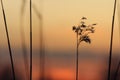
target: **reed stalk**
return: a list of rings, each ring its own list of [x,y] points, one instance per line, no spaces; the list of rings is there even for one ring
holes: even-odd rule
[[[44,47],[43,34],[43,20],[42,15],[38,10],[34,4],[33,5],[33,9],[39,19],[40,23],[39,25],[41,26],[39,26],[40,30],[40,71],[41,77],[45,78],[43,77],[45,77],[44,73],[45,75],[45,56]]]
[[[3,4],[3,1],[1,0],[2,11],[3,13],[4,21],[6,33],[8,45],[10,58],[11,66],[12,68],[13,80],[15,80],[15,74],[14,65],[12,53],[10,41],[9,36],[7,23],[5,12]]]
[[[22,0],[21,12],[20,21],[20,30],[21,38],[22,46],[23,58],[25,67],[25,71],[27,80],[29,80],[29,69],[27,68],[29,68],[27,54],[27,48],[25,42],[25,34],[23,22],[24,14],[25,10],[26,0]]]
[[[111,72],[111,68],[112,56],[112,50],[113,42],[114,30],[114,24],[115,18],[116,8],[116,4],[117,0],[115,0],[114,5],[113,15],[112,24],[111,33],[110,46],[109,56],[109,60],[108,73],[108,80],[110,80]]]
[[[30,0],[30,80],[32,80],[32,0]]]

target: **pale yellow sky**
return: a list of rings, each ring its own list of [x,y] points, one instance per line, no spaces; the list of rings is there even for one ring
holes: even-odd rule
[[[80,18],[84,16],[88,18],[88,23],[93,24],[91,23],[96,23],[98,24],[96,27],[96,31],[95,33],[91,35],[92,40],[92,44],[90,45],[82,43],[82,45],[81,49],[87,49],[85,48],[92,50],[96,49],[96,53],[98,49],[99,51],[104,50],[108,51],[109,47],[110,35],[111,26],[112,16],[113,6],[114,0],[42,0],[42,4],[39,0],[35,0],[32,2],[34,2],[39,10],[43,15],[44,35],[45,40],[46,48],[50,50],[67,50],[71,49],[74,50],[75,48],[75,34],[72,30],[72,26],[74,25],[78,25],[80,21]],[[10,37],[12,44],[13,47],[19,47],[21,43],[20,42],[20,16],[21,0],[3,0],[8,24],[9,34],[10,32]],[[33,37],[34,35],[33,44],[34,48],[37,49],[39,48],[39,20],[33,11]],[[26,43],[29,47],[29,4],[29,0],[27,0],[27,2],[25,10],[24,25],[26,37]],[[0,8],[0,33],[0,44],[3,44],[1,45],[6,46],[7,44],[6,39],[4,26],[2,13],[1,10],[1,6]],[[115,30],[115,34],[114,48],[118,50],[119,44],[118,25],[117,17],[116,15]],[[42,5],[42,9],[41,7]]]

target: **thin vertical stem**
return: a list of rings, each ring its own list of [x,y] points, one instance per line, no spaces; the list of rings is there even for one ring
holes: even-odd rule
[[[43,28],[42,19],[41,17],[40,28],[40,61],[41,67],[40,65],[41,69],[40,67],[41,73],[41,78],[42,76],[44,80],[45,76],[45,56],[44,47],[43,34]]]
[[[32,80],[32,0],[30,0],[30,80]]]
[[[10,57],[12,70],[13,78],[13,80],[15,80],[15,76],[14,65],[12,54],[11,46],[9,36],[7,25],[7,23],[5,13],[2,0],[1,1],[2,11],[3,13],[4,21],[6,33],[8,45]]]
[[[27,80],[29,79],[29,68],[28,70],[29,66],[28,63],[27,50],[25,42],[25,34],[23,24],[23,19],[22,21],[23,16],[21,16],[21,20],[19,21],[21,21],[20,28],[21,39],[22,45],[23,59],[24,59],[25,71]]]
[[[40,76],[42,80],[44,80],[45,74],[45,57],[44,46],[43,33],[43,19],[42,15],[37,9],[35,5],[33,3],[33,9],[35,12],[40,21],[40,28],[39,26],[40,30],[40,72],[41,76]]]
[[[120,60],[116,70],[114,80],[117,80],[117,78],[119,70],[120,64]]]
[[[76,50],[77,48],[76,55],[76,80],[78,80],[78,69],[79,71],[78,66],[79,66],[78,63],[78,58],[79,60],[78,56],[79,58],[78,51],[78,31],[77,33],[77,43]]]
[[[24,13],[25,11],[26,0],[22,0],[21,12],[20,21],[20,28],[21,40],[22,45],[21,43],[22,46],[23,58],[24,59],[25,71],[27,80],[29,80],[29,67],[28,63],[27,50],[25,42],[25,32],[23,24]]]
[[[110,47],[109,56],[109,60],[108,73],[108,80],[110,80],[111,71],[111,67],[112,55],[112,48],[113,42],[113,38],[114,32],[113,34],[114,28],[114,22],[115,18],[116,6],[116,0],[115,1],[114,5],[113,18],[112,23],[111,36]]]

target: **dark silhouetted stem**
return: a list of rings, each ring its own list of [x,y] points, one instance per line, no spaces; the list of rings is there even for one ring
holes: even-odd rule
[[[114,80],[117,80],[117,78],[119,70],[120,64],[120,60],[116,70]]]
[[[115,18],[116,6],[116,0],[115,0],[114,7],[113,16],[112,23],[111,36],[110,47],[109,56],[109,60],[108,73],[108,80],[110,80],[111,71],[111,67],[112,57],[112,50],[113,40],[113,36],[114,32],[113,34],[114,28],[114,22]]]
[[[32,0],[30,0],[30,80],[32,80]]]
[[[76,80],[78,80],[78,69],[79,71],[78,66],[79,66],[78,63],[79,65],[78,60],[79,60],[78,56],[79,58],[78,51],[78,46],[79,48],[78,41],[78,31],[77,33],[77,37],[76,35],[77,39],[77,43],[76,50],[77,48],[76,53]]]
[[[15,80],[15,75],[14,66],[12,54],[11,46],[9,36],[7,25],[7,23],[5,13],[2,0],[1,1],[2,11],[3,13],[4,21],[6,33],[8,45],[10,56],[11,64],[13,77],[13,80]]]

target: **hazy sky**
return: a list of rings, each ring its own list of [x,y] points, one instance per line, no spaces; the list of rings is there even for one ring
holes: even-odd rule
[[[76,38],[75,34],[72,30],[72,26],[77,25],[79,24],[80,20],[80,18],[84,16],[88,18],[87,22],[88,24],[97,23],[96,30],[94,34],[91,34],[92,44],[90,45],[83,42],[80,47],[81,50],[88,50],[92,51],[96,53],[99,51],[103,52],[106,51],[106,53],[109,49],[110,37],[111,24],[112,20],[113,6],[114,0],[40,0],[34,0],[33,2],[36,6],[37,8],[43,16],[44,36],[45,45],[47,50],[50,51],[57,51],[57,50],[61,51],[62,49],[64,51],[73,50],[74,52],[75,48]],[[3,1],[6,13],[7,20],[11,43],[12,43],[12,47],[17,48],[18,48],[21,46],[20,27],[20,17],[21,1],[23,0],[5,0]],[[39,20],[36,15],[34,11],[33,12],[33,43],[34,49],[39,49]],[[24,25],[26,37],[26,43],[29,48],[29,0],[27,0],[24,17]],[[2,12],[1,11],[1,6],[0,9],[0,42],[1,46],[0,47],[7,47],[7,45],[5,31],[3,20]],[[114,46],[113,46],[115,51],[118,51],[119,46],[120,42],[119,43],[118,24],[118,16],[116,16],[115,23]]]

